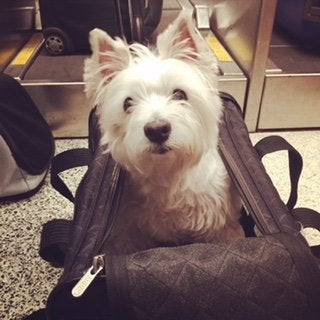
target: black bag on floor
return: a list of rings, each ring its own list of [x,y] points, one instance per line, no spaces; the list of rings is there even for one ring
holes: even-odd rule
[[[299,232],[298,220],[305,226],[314,226],[320,230],[319,215],[310,209],[293,209],[296,201],[298,180],[302,167],[301,155],[282,138],[274,136],[260,141],[254,149],[251,143],[239,107],[232,97],[221,93],[225,107],[220,134],[220,150],[231,176],[241,194],[245,209],[243,223],[248,237],[239,240],[223,241],[212,244],[193,244],[184,246],[155,248],[128,255],[110,255],[106,246],[117,217],[117,210],[126,174],[98,144],[100,135],[94,110],[91,114],[89,130],[89,149],[69,150],[58,155],[52,164],[52,185],[75,204],[74,221],[56,220],[44,224],[40,253],[47,261],[64,268],[62,276],[49,297],[46,309],[42,313],[43,319],[53,320],[74,319],[220,319],[318,319],[320,314],[320,261],[312,254],[308,245]],[[287,206],[282,202],[260,160],[263,154],[278,150],[288,150],[292,185],[292,191]],[[58,173],[79,165],[88,165],[88,169],[76,192],[75,199]],[[254,225],[260,235],[254,236]]]
[[[88,40],[89,31],[95,28],[99,28],[108,32],[112,36],[116,36],[125,37],[128,42],[135,41],[143,42],[144,39],[148,38],[157,26],[160,20],[162,11],[162,0],[58,0],[40,0],[39,2],[43,32],[45,39],[45,46],[48,52],[53,55],[58,55],[70,52],[89,52],[90,48]]]
[[[4,73],[0,73],[0,201],[13,201],[28,197],[38,191],[44,180],[54,154],[54,142],[51,130],[34,103],[31,98],[19,82]]]

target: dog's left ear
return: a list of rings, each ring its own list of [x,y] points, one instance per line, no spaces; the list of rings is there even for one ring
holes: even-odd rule
[[[181,13],[175,21],[162,33],[158,36],[157,41],[157,47],[159,54],[163,59],[170,58],[182,59],[186,60],[190,60],[195,61],[199,56],[199,51],[193,24],[190,17],[188,17],[185,13]]]
[[[126,68],[127,68],[130,63],[131,57],[129,48],[126,42],[119,38],[113,39],[104,31],[97,28],[90,32],[89,37],[92,52],[92,56],[85,61],[84,78],[87,94],[89,97],[94,95],[99,89],[110,81],[117,73]]]

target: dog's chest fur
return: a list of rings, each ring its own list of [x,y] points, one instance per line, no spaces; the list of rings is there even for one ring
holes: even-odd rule
[[[194,169],[183,179],[177,175],[168,174],[167,179],[169,183],[165,184],[166,176],[161,175],[162,183],[158,185],[156,178],[152,177],[138,179],[127,172],[119,214],[119,221],[127,225],[127,232],[132,236],[144,234],[142,243],[148,243],[147,239],[157,244],[184,244],[194,242],[206,242],[225,237],[225,226],[228,225],[228,231],[233,223],[232,219],[233,215],[232,209],[228,204],[233,200],[228,198],[229,189],[224,187],[229,184],[228,176],[225,171],[212,163],[211,170],[207,168],[207,177],[203,176],[201,170]],[[220,186],[216,183],[217,179],[222,182]],[[239,200],[235,197],[234,202]]]

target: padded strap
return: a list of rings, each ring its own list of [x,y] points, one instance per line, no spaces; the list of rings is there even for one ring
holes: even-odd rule
[[[50,221],[43,225],[41,236],[39,255],[45,260],[49,262],[56,267],[62,267],[65,259],[65,255],[70,239],[72,224],[71,220],[61,219],[55,219]]]
[[[293,209],[297,201],[298,193],[298,184],[302,169],[303,165],[302,157],[298,151],[290,144],[283,138],[279,136],[269,136],[260,140],[255,146],[255,148],[261,160],[266,154],[284,150],[288,151],[289,163],[289,167],[291,187],[290,195],[287,204],[288,209],[291,210]]]
[[[92,154],[90,150],[86,148],[78,148],[76,149],[68,150],[56,155],[53,159],[51,169],[51,184],[54,188],[56,190],[65,197],[72,202],[74,202],[74,196],[68,187],[58,174],[62,172],[74,168],[84,166],[88,166],[92,158]]]

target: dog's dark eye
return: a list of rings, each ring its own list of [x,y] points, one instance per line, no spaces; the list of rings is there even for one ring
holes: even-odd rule
[[[127,97],[124,102],[123,104],[123,108],[125,112],[129,112],[129,108],[132,107],[133,103],[133,101],[131,97]]]
[[[172,99],[177,100],[188,100],[187,94],[183,90],[179,89],[175,89],[173,92]]]

